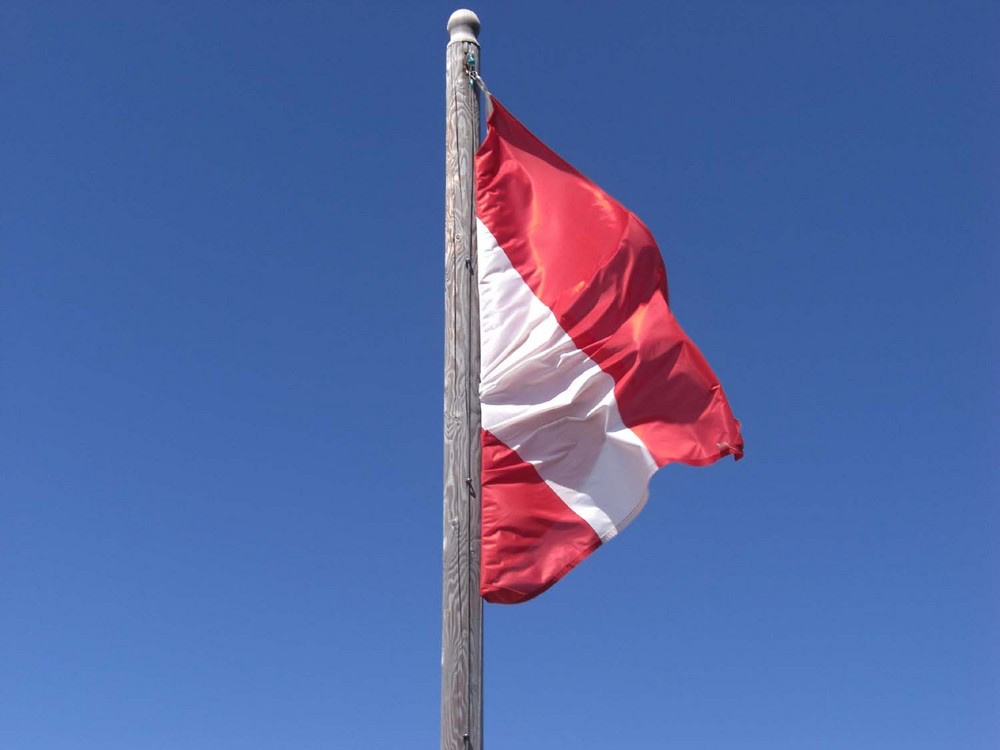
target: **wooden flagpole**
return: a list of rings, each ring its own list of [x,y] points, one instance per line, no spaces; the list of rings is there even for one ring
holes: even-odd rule
[[[479,67],[480,50],[477,39],[481,23],[473,11],[459,9],[449,17],[446,76],[445,285],[444,459],[441,750],[482,750],[482,602],[479,594],[481,422],[479,398],[480,359],[474,187],[474,154],[479,142],[479,101],[467,71]]]

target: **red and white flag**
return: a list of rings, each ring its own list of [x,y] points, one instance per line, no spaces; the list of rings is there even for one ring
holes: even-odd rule
[[[704,466],[728,455],[743,456],[743,438],[717,377],[675,320],[669,307],[665,267],[652,235],[639,219],[550,150],[493,99],[487,135],[475,158],[481,331],[482,475],[481,594],[490,602],[517,603],[541,594],[601,544],[611,539],[637,515],[647,499],[649,479],[658,468],[672,461]]]

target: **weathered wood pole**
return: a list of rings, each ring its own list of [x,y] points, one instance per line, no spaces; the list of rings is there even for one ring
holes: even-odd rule
[[[479,66],[480,49],[477,40],[481,22],[471,10],[458,10],[449,17],[446,77],[445,294],[443,563],[441,750],[482,750],[482,602],[479,595],[481,422],[479,398],[480,359],[474,187],[474,154],[479,142],[479,105],[476,90],[470,83],[467,66]]]

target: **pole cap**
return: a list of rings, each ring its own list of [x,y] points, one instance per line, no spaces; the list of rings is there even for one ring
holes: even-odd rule
[[[481,27],[479,18],[473,11],[466,9],[460,9],[452,13],[448,20],[447,27],[450,34],[450,42],[469,42],[478,43],[477,38]]]

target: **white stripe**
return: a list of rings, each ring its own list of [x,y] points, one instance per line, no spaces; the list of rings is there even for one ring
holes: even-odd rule
[[[641,510],[648,494],[648,481],[657,468],[650,452],[634,432],[623,424],[615,397],[613,378],[576,347],[548,307],[537,298],[514,267],[487,227],[477,219],[481,338],[481,375],[482,425],[536,469],[548,486],[575,512],[591,526],[603,542],[609,540]]]

